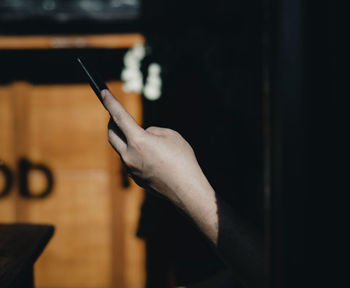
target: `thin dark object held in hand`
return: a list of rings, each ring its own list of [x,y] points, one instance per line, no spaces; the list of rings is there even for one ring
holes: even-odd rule
[[[83,60],[82,62],[81,58],[77,58],[77,60],[83,69],[89,80],[90,85],[101,102],[103,105],[103,101],[101,95],[101,91],[108,88],[104,82],[96,71],[90,67],[86,65],[86,60],[83,64]]]

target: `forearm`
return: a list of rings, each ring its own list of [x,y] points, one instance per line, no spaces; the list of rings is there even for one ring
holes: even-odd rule
[[[263,255],[262,242],[253,228],[246,223],[228,206],[222,201],[218,201],[215,192],[204,175],[198,163],[192,148],[179,133],[170,129],[155,127],[150,127],[145,130],[137,124],[132,117],[113,96],[108,90],[103,90],[101,94],[105,108],[109,111],[111,118],[108,131],[108,140],[117,152],[128,169],[128,173],[137,183],[146,188],[151,188],[171,200],[174,204],[185,212],[216,247],[226,261],[231,264],[240,279],[251,287],[261,287],[263,283]]]
[[[171,201],[186,214],[187,214],[205,236],[216,246],[218,239],[218,215],[216,197],[215,192],[206,178],[200,170],[197,177],[191,177],[186,181],[177,182],[173,187],[169,187],[170,192],[168,194]]]

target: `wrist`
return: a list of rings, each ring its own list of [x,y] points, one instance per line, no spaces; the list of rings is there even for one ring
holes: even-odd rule
[[[217,243],[218,227],[218,221],[217,208],[216,195],[214,190],[201,170],[201,173],[195,177],[190,178],[176,186],[173,186],[177,189],[172,188],[168,198],[179,208],[192,219],[202,232],[215,244]]]

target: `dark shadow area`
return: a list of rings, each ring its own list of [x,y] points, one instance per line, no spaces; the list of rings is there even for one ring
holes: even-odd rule
[[[77,61],[77,57],[82,57],[89,59],[89,63],[93,65],[105,81],[114,80],[119,80],[123,64],[123,59],[126,49],[57,49],[53,50],[2,50],[0,54],[0,60],[3,66],[7,69],[0,72],[0,83],[3,84],[21,80],[30,82],[34,84],[56,84],[63,83],[67,84],[72,83],[88,83],[87,79]]]
[[[237,283],[237,287],[242,287],[238,284],[242,282],[244,287],[264,287],[266,280],[266,265],[263,234],[251,223],[239,215],[239,213],[223,200],[218,197],[217,202],[218,206],[219,230],[217,247],[219,254],[221,254],[228,264],[232,268],[231,272],[235,277]]]
[[[145,75],[148,64],[155,62],[161,64],[163,86],[162,97],[156,101],[144,100],[144,126],[168,127],[178,131],[193,147],[201,167],[223,203],[240,216],[239,220],[220,205],[219,209],[220,223],[219,250],[224,249],[231,245],[232,256],[236,253],[243,262],[241,271],[236,275],[226,269],[229,267],[195,227],[169,203],[150,194],[146,194],[138,234],[146,240],[148,265],[147,287],[171,287],[169,283],[194,287],[244,287],[241,280],[253,277],[249,284],[262,279],[264,225],[262,175],[263,148],[262,131],[262,33],[261,16],[262,2],[220,1],[214,4],[208,1],[174,2],[170,3],[163,1],[145,1],[144,14],[145,27],[144,33],[152,52],[144,61]],[[230,229],[226,222],[234,221],[236,227],[242,227],[242,233],[237,236],[222,236]],[[245,229],[249,235],[251,229],[257,236],[245,244],[247,237]],[[234,246],[231,241],[242,242],[243,246]],[[255,256],[248,256],[251,250],[257,251]]]

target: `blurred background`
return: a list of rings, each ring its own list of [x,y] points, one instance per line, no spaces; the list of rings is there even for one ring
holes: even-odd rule
[[[242,287],[223,261],[198,231],[167,201],[145,192],[130,180],[107,140],[108,116],[94,94],[76,61],[76,57],[83,57],[98,70],[113,93],[141,125],[167,127],[177,130],[190,142],[205,173],[216,192],[258,230],[265,239],[267,285],[274,287],[295,287],[303,275],[304,251],[304,204],[306,189],[306,155],[310,123],[311,95],[320,88],[315,83],[327,77],[318,70],[319,58],[323,54],[322,65],[330,71],[334,68],[335,35],[335,3],[321,1],[315,6],[312,1],[290,0],[220,0],[216,1],[122,0],[0,0],[0,167],[0,223],[32,223],[53,224],[56,228],[54,236],[35,266],[35,283],[38,288],[72,288],[123,287],[127,288],[188,286],[202,282],[198,287]],[[332,92],[335,78],[328,78],[322,89]],[[222,281],[205,284],[207,278],[219,274]]]

